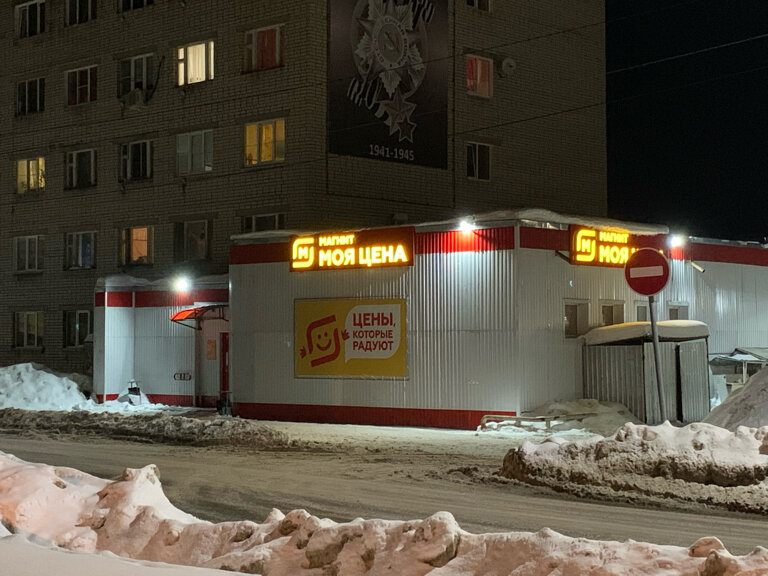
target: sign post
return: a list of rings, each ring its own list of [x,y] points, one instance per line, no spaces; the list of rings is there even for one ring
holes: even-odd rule
[[[639,294],[648,296],[651,327],[660,414],[662,423],[666,420],[666,403],[663,391],[658,335],[654,307],[654,296],[665,287],[669,279],[669,264],[665,256],[660,252],[651,248],[644,248],[636,251],[630,256],[625,266],[625,278],[630,288]]]

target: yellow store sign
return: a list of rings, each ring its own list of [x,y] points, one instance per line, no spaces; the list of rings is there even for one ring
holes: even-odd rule
[[[621,230],[617,231],[599,230],[581,226],[570,226],[570,233],[571,238],[570,247],[570,263],[577,265],[608,266],[623,267],[631,254],[638,249],[633,244],[632,237],[629,233]]]
[[[321,377],[334,376],[385,377],[405,378],[407,373],[406,320],[406,301],[402,299],[326,299],[322,300],[296,300],[294,304],[295,336],[295,376]]]
[[[302,271],[331,270],[358,268],[371,268],[413,265],[413,245],[414,229],[409,227],[375,230],[366,230],[350,233],[321,234],[294,238],[292,243],[291,256],[291,271]]]

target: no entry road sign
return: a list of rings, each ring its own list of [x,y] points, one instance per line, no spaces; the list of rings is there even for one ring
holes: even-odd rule
[[[630,288],[639,294],[647,296],[653,296],[662,290],[666,285],[669,279],[669,264],[665,256],[657,250],[650,248],[642,248],[631,254],[625,266],[625,277]]]

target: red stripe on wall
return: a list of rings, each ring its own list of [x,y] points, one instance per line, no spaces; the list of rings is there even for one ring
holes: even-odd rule
[[[204,290],[196,290],[183,294],[179,294],[168,291],[136,291],[136,307],[192,306],[196,302],[228,302],[229,289],[206,289]],[[97,292],[94,296],[95,307],[104,307],[106,298],[106,307],[133,307],[133,293],[129,291],[122,292]]]
[[[542,249],[570,251],[570,236],[568,230],[558,230],[543,228],[520,227],[520,248]]]
[[[453,410],[351,406],[310,405],[244,403],[234,403],[233,414],[244,418],[265,420],[388,426],[408,426],[475,430],[479,425],[483,415],[494,414],[514,416],[516,412],[465,410]]]
[[[290,243],[285,243],[254,244],[244,245],[235,245],[230,248],[230,265],[261,263],[290,262]]]
[[[686,250],[690,259],[696,261],[702,261],[728,263],[762,266],[768,266],[768,250],[763,248],[743,246],[733,246],[706,244],[695,244],[688,245]]]
[[[510,227],[492,228],[466,231],[430,232],[416,234],[415,239],[414,251],[418,254],[437,253],[449,253],[475,251],[509,250],[514,248],[514,228]]]
[[[190,306],[197,302],[228,302],[228,289],[208,289],[204,290],[195,290],[181,294],[169,291],[136,291],[136,307],[156,307],[179,306]]]
[[[122,292],[108,292],[106,296],[106,306],[111,307],[132,307],[133,301],[132,292],[120,291]]]

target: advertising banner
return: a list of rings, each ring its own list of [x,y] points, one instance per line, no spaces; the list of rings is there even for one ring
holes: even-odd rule
[[[295,357],[295,375],[305,377],[346,376],[403,378],[407,375],[406,319],[406,301],[402,299],[325,299],[321,300],[298,300],[294,301]]]
[[[447,101],[451,59],[449,54],[447,0],[329,0],[330,26],[328,73],[329,151],[337,154],[366,157],[388,161],[443,168],[447,168]]]

